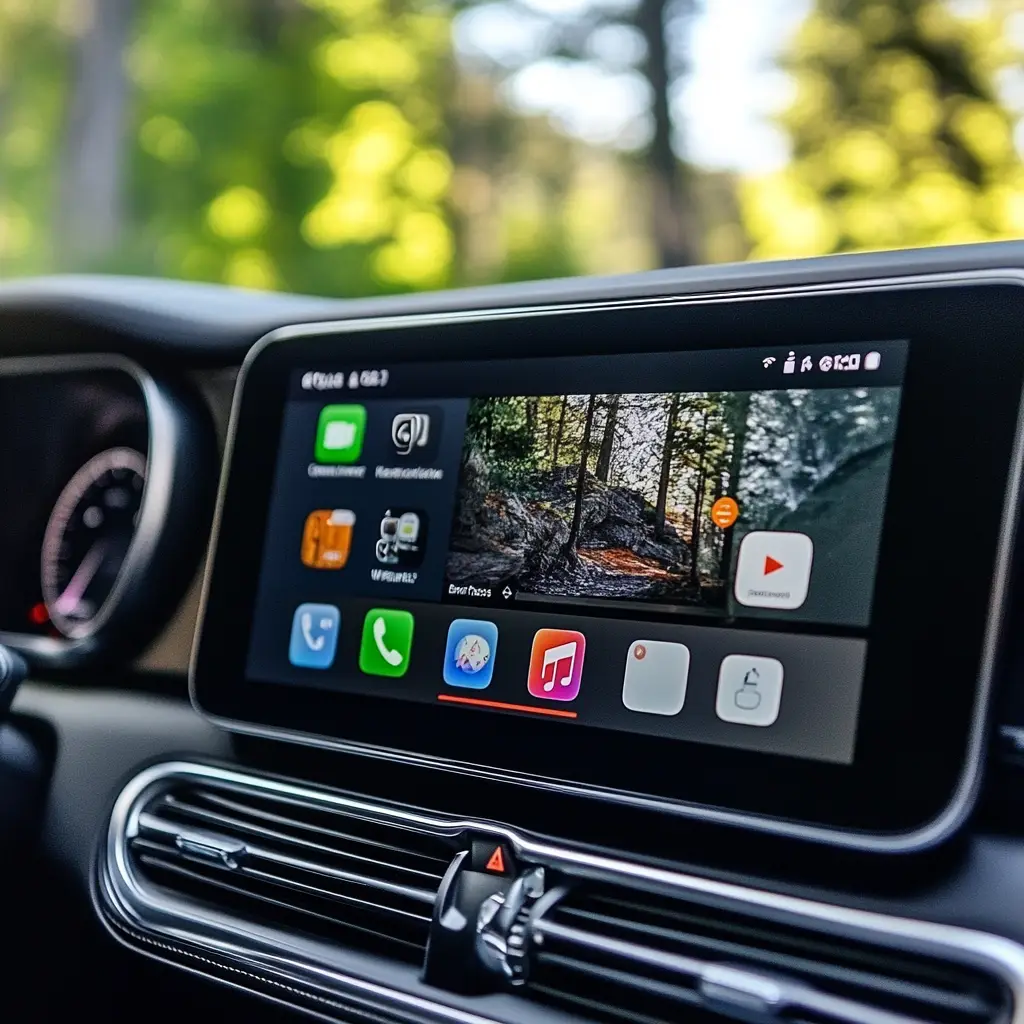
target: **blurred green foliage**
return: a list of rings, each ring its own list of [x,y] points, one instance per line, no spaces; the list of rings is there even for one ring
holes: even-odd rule
[[[575,140],[543,116],[526,116],[509,107],[500,75],[459,60],[453,49],[453,22],[465,0],[0,0],[0,277],[68,270],[144,274],[331,295],[359,295],[495,281],[646,269],[663,253],[647,149],[628,153]],[[782,58],[795,90],[779,122],[791,142],[792,158],[779,172],[750,178],[687,167],[678,176],[695,216],[683,229],[699,236],[690,249],[708,261],[1024,236],[1024,172],[999,84],[1021,69],[1022,0],[816,0]],[[95,139],[116,139],[98,154]]]
[[[1023,55],[1018,42],[1024,7],[1018,0],[954,3],[945,0],[818,0],[792,42],[784,62],[794,79],[794,98],[780,120],[792,142],[792,160],[780,173],[746,183],[742,190],[745,221],[754,242],[753,256],[766,258],[1019,237],[1024,236],[1024,169],[1013,139],[1014,121],[1000,99],[997,87],[1000,76],[1020,70]]]
[[[444,145],[444,81],[450,74],[450,14],[444,7],[398,0],[295,0],[257,4],[233,0],[141,0],[135,5],[130,43],[123,58],[129,90],[125,200],[117,247],[95,253],[87,268],[217,281],[246,286],[350,295],[441,286],[449,282],[454,246],[445,205],[452,169]],[[3,130],[4,231],[0,246],[5,272],[37,272],[61,265],[54,176],[72,155],[60,153],[68,96],[74,85],[76,40],[88,27],[61,19],[71,6],[49,0],[0,8],[9,77],[3,97],[11,119]]]

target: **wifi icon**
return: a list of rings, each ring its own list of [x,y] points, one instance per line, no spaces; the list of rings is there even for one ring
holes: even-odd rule
[[[763,358],[762,363],[765,368],[769,367],[776,362],[776,358],[771,356]]]

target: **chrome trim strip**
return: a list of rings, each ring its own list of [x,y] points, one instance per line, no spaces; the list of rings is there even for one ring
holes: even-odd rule
[[[1024,1024],[1024,947],[1009,939],[957,926],[906,919],[788,896],[563,847],[533,838],[506,825],[403,809],[224,768],[186,762],[167,762],[147,768],[128,783],[115,802],[99,862],[98,885],[106,913],[114,916],[118,923],[103,919],[116,937],[131,946],[117,925],[172,942],[182,942],[229,957],[257,972],[270,972],[300,985],[327,986],[343,998],[345,991],[384,998],[402,1008],[425,1010],[463,1024],[486,1024],[486,1018],[357,978],[338,964],[337,952],[325,944],[309,942],[180,900],[140,879],[132,869],[127,849],[144,802],[158,788],[175,781],[192,781],[305,803],[431,831],[490,835],[511,845],[521,863],[538,863],[571,872],[574,876],[627,885],[716,905],[738,903],[806,927],[811,926],[886,946],[952,960],[992,972],[1006,983],[1014,998],[1013,1024]]]
[[[205,712],[197,698],[195,684],[196,655],[207,606],[211,569],[220,529],[245,380],[256,356],[269,345],[304,337],[456,323],[479,322],[624,309],[744,302],[970,284],[975,285],[1010,284],[1024,287],[1024,268],[1009,268],[871,278],[860,280],[636,299],[444,313],[386,316],[291,326],[272,331],[259,340],[248,353],[237,377],[189,670],[189,695],[195,709],[216,725],[239,733],[389,760],[648,809],[716,824],[749,828],[767,833],[873,852],[900,853],[916,851],[936,845],[954,833],[968,817],[978,794],[991,699],[993,673],[1004,616],[1024,463],[1024,394],[1019,406],[1015,437],[1000,521],[1000,533],[970,731],[963,772],[946,808],[927,824],[906,833],[880,834],[829,828],[652,797],[634,793],[461,762],[215,716]]]
[[[96,646],[95,638],[127,596],[148,587],[147,571],[171,506],[175,465],[180,445],[180,430],[173,410],[154,378],[140,364],[120,354],[85,353],[71,355],[0,358],[0,376],[40,375],[98,370],[119,370],[129,375],[139,387],[147,419],[146,475],[136,530],[111,591],[99,612],[77,637],[60,639],[0,630],[0,641],[49,664],[64,667],[92,654]]]

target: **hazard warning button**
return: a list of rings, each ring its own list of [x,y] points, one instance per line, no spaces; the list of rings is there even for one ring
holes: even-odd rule
[[[512,876],[516,874],[516,869],[513,856],[507,844],[497,843],[492,840],[474,840],[472,844],[470,869],[497,875]]]

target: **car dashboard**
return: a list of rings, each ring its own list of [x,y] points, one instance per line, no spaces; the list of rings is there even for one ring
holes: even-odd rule
[[[11,1020],[65,1019],[85,999],[114,1019],[177,1019],[185,1012],[371,1021],[642,1021],[991,1022],[1024,1020],[1024,932],[1015,895],[1024,884],[1024,697],[1019,683],[1021,406],[1024,245],[1005,243],[509,286],[375,300],[332,301],[154,281],[68,276],[0,287],[0,469],[10,497],[0,509],[0,642],[22,653],[32,669],[0,730],[0,855],[16,944],[6,995]],[[55,961],[66,965],[66,985],[39,985]]]

